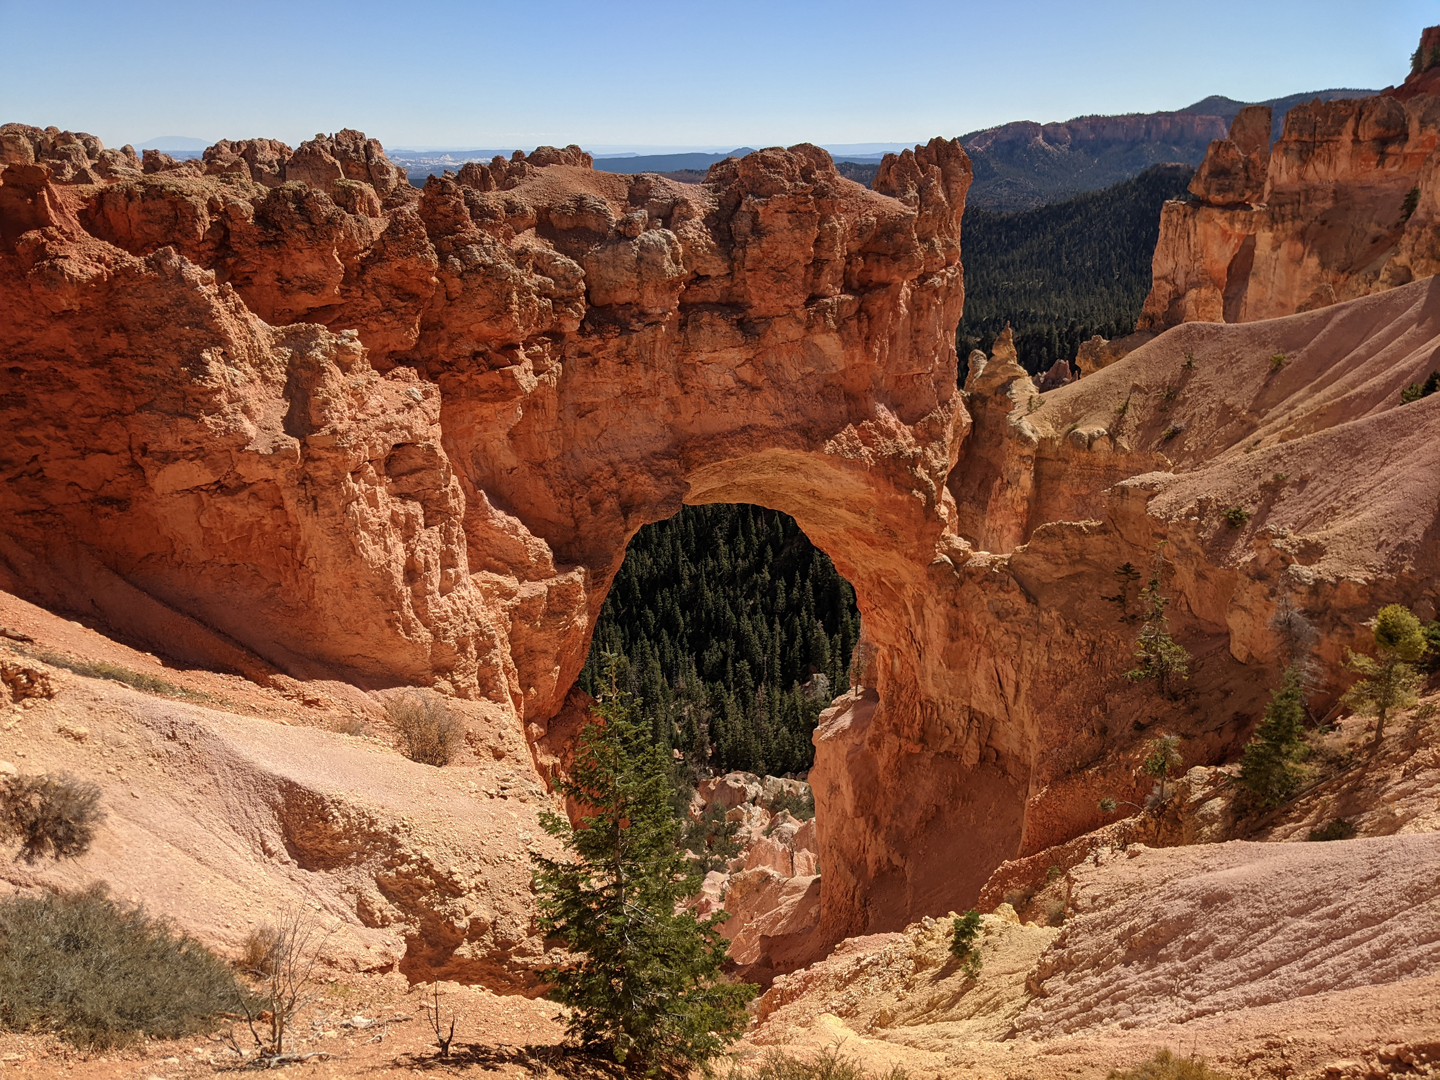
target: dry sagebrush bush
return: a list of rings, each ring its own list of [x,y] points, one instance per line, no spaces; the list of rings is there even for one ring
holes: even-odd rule
[[[793,1058],[775,1050],[770,1051],[757,1063],[733,1066],[727,1080],[907,1080],[908,1072],[897,1064],[882,1074],[873,1074],[861,1066],[855,1059],[843,1056],[836,1047],[827,1047],[808,1059]]]
[[[75,1045],[96,1049],[130,1043],[141,1036],[167,1039],[214,1029],[220,1015],[236,1008],[241,994],[228,965],[196,941],[172,930],[166,922],[148,917],[140,907],[119,904],[108,897],[102,885],[83,892],[34,896],[16,895],[0,900],[0,1023],[13,1030],[51,1031]]]
[[[463,721],[439,696],[428,692],[412,691],[392,698],[386,705],[386,711],[399,737],[402,751],[411,761],[439,767],[449,764],[463,743],[466,729]]]
[[[77,857],[89,849],[105,813],[99,809],[100,790],[95,784],[63,774],[14,776],[0,787],[0,831],[22,843],[17,857],[31,864],[47,853],[56,859]]]
[[[1217,1072],[1209,1068],[1203,1058],[1181,1058],[1175,1056],[1167,1049],[1160,1051],[1152,1058],[1134,1069],[1122,1072],[1117,1070],[1109,1072],[1107,1080],[1230,1080],[1229,1075]]]

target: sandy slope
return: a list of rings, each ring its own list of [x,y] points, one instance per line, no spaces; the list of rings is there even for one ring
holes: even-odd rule
[[[470,744],[459,762],[441,770],[409,761],[390,746],[383,720],[368,716],[358,728],[356,712],[383,717],[376,702],[354,691],[355,709],[339,709],[323,686],[296,692],[313,706],[201,672],[180,672],[12,597],[0,596],[0,625],[36,639],[31,646],[0,637],[0,659],[29,663],[50,676],[55,698],[33,698],[0,711],[0,756],[25,772],[65,771],[100,784],[107,819],[91,852],[72,862],[0,863],[0,879],[21,887],[107,882],[117,896],[138,900],[222,949],[238,947],[248,932],[289,905],[307,907],[332,932],[326,953],[346,970],[402,971],[415,979],[442,975],[510,991],[530,988],[527,971],[543,959],[543,946],[532,934],[528,849],[554,847],[536,818],[550,804],[518,731],[491,724],[476,710],[467,711]],[[112,681],[86,677],[23,657],[46,647],[78,658],[100,658],[190,688],[193,701],[142,692]],[[340,722],[373,735],[345,735],[318,727]]]

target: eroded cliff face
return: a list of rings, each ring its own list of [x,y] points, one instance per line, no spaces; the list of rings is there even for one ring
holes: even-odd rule
[[[1373,521],[1319,476],[1287,536],[1217,530],[1209,489],[1262,502],[1262,466],[1298,445],[1245,457],[1242,442],[1330,437],[1360,399],[1341,398],[1296,414],[1312,388],[1293,374],[1262,381],[1277,346],[1347,380],[1360,369],[1379,433],[1430,338],[1428,285],[1365,301],[1345,326],[1407,346],[1376,357],[1323,332],[1346,308],[1311,314],[1294,342],[1164,335],[1117,363],[1041,398],[1009,355],[973,363],[965,393],[955,386],[954,330],[964,307],[959,224],[971,171],[962,149],[941,139],[885,161],[870,192],[838,176],[825,152],[804,145],[719,163],[702,186],[595,172],[579,149],[543,149],[407,187],[373,142],[352,131],[290,149],[268,141],[220,144],[198,163],[111,161],[92,139],[11,126],[0,131],[10,164],[0,176],[0,352],[7,380],[0,406],[0,586],[57,609],[86,612],[157,652],[264,680],[285,674],[339,677],[369,688],[422,683],[496,707],[525,729],[540,772],[560,764],[584,710],[571,688],[608,585],[635,530],[688,504],[745,500],[790,513],[854,585],[865,625],[855,688],[821,718],[813,773],[822,891],[814,954],[841,937],[972,904],[994,866],[1100,824],[1096,798],[1133,788],[1128,755],[1157,723],[1184,736],[1187,765],[1234,753],[1265,699],[1268,616],[1297,562],[1311,601],[1347,614],[1433,587],[1434,551],[1417,542],[1439,470],[1397,501],[1384,533],[1393,555],[1376,563],[1310,538],[1344,520]],[[1106,602],[1121,562],[1149,567],[1159,539],[1177,633],[1198,659],[1179,705],[1120,677],[1132,664],[1134,629]],[[1190,434],[1177,442],[1142,399],[1183,376],[1187,349],[1204,371],[1172,420]],[[1375,469],[1375,442],[1354,446],[1358,476]],[[1255,348],[1263,362],[1239,379],[1226,366]],[[1403,417],[1407,430],[1435,411],[1422,401]]]
[[[1440,271],[1440,210],[1434,151],[1440,131],[1440,98],[1418,91],[1298,105],[1287,113],[1281,138],[1270,146],[1270,109],[1248,106],[1233,120],[1228,138],[1214,140],[1191,186],[1192,200],[1166,203],[1153,264],[1153,281],[1137,329],[1159,330],[1188,321],[1246,322],[1288,315],[1402,285]]]

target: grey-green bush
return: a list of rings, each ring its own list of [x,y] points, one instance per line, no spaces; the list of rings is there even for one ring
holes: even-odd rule
[[[173,930],[166,922],[148,917],[140,907],[116,903],[99,885],[84,892],[10,896],[0,901],[0,1024],[13,1030],[53,1032],[77,1046],[98,1049],[130,1043],[139,1037],[172,1038],[213,1029],[221,1014],[238,1007],[241,989],[226,963],[194,940]]]

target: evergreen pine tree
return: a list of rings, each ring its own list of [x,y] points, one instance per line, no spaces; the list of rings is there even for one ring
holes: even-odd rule
[[[673,807],[668,765],[627,695],[618,694],[595,707],[603,722],[590,724],[583,732],[569,777],[556,780],[557,791],[590,811],[578,829],[553,811],[541,816],[544,829],[564,842],[572,857],[565,861],[532,854],[540,929],[564,941],[572,954],[570,962],[541,972],[551,987],[546,996],[570,1008],[569,1030],[583,1045],[607,1052],[633,1072],[679,1075],[703,1064],[739,1036],[748,1020],[744,1004],[754,995],[755,987],[725,982],[721,974],[727,948],[717,929],[724,913],[700,921],[682,904],[698,894],[700,883],[681,846],[681,825]]]
[[[1135,668],[1125,673],[1125,677],[1132,680],[1155,679],[1162,695],[1173,696],[1174,682],[1188,678],[1189,652],[1171,638],[1168,629],[1168,619],[1165,612],[1170,600],[1160,592],[1163,558],[1157,553],[1153,573],[1141,595],[1141,600],[1146,618],[1137,636],[1135,656],[1139,662]]]
[[[1357,714],[1376,716],[1376,728],[1371,747],[1379,747],[1389,713],[1414,705],[1421,679],[1414,666],[1428,648],[1428,641],[1419,620],[1403,605],[1392,604],[1381,608],[1376,617],[1373,631],[1376,653],[1375,658],[1348,652],[1348,666],[1363,677],[1345,695],[1344,700]]]
[[[1306,710],[1300,669],[1293,664],[1285,671],[1280,688],[1274,691],[1261,723],[1243,752],[1238,782],[1263,807],[1270,808],[1285,802],[1298,790],[1304,776],[1298,764],[1308,753],[1304,724]]]

